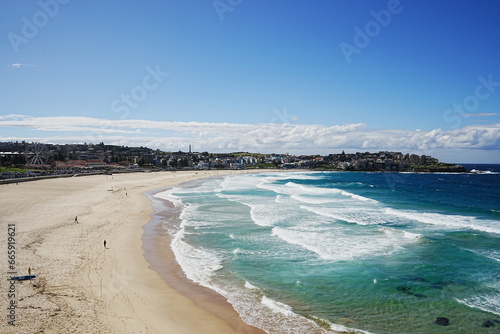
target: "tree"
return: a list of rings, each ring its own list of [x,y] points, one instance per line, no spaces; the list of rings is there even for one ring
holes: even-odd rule
[[[181,159],[180,163],[180,167],[188,167],[189,165],[189,163],[187,157],[185,157]]]

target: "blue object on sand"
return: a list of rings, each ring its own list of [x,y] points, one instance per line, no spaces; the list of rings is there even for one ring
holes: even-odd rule
[[[14,276],[9,279],[12,280],[16,280],[20,281],[23,280],[27,280],[31,279],[36,278],[36,275],[26,275],[24,276]]]

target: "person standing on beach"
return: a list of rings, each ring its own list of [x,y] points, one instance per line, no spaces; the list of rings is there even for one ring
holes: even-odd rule
[[[78,223],[78,220],[76,215],[75,218],[75,223]]]
[[[104,248],[108,248],[106,247],[107,243],[106,240],[104,240]]]

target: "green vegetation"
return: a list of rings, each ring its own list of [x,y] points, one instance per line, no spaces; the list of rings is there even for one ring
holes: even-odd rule
[[[14,167],[0,167],[0,173],[7,172],[14,172],[12,173],[18,172],[23,173],[33,169],[12,168]]]
[[[454,164],[448,163],[434,163],[436,164],[422,165],[412,165],[412,169],[416,172],[464,172],[468,171],[462,166]]]
[[[256,164],[248,165],[247,168],[276,168],[278,167],[274,164],[270,163],[258,163],[260,164]]]
[[[239,156],[249,156],[259,158],[265,157],[267,155],[265,154],[258,153],[240,152],[232,152],[234,153],[230,153],[230,155]]]

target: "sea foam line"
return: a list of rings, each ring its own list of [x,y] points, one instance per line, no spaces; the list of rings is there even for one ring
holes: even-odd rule
[[[412,211],[408,210],[409,211],[387,208],[384,210],[387,214],[431,225],[463,229],[471,229],[494,234],[500,234],[500,229],[492,226],[482,225],[483,224],[498,223],[497,221],[481,220],[475,217],[456,215],[449,215],[436,213]]]
[[[488,258],[498,262],[500,262],[500,251],[498,250],[477,250],[466,248],[461,248],[467,251],[469,251],[479,256]]]
[[[292,196],[303,195],[328,196],[326,195],[332,196],[341,195],[356,200],[365,202],[376,203],[380,203],[376,200],[349,192],[341,189],[333,188],[323,188],[307,186],[299,184],[292,182],[288,182],[284,185],[274,184],[266,181],[258,184],[257,183],[257,187],[263,189],[272,191],[278,194],[283,194]],[[303,199],[303,197],[298,197],[299,200]]]
[[[486,312],[493,313],[500,316],[500,293],[493,294],[489,295],[483,295],[465,299],[461,299],[455,298],[456,301],[469,307],[479,309]]]
[[[261,304],[267,309],[274,314],[274,318],[280,324],[278,328],[275,327],[271,328],[264,328],[270,333],[299,334],[322,333],[326,334],[343,333],[349,333],[370,334],[372,333],[366,331],[345,327],[344,326],[332,323],[327,320],[312,316],[310,320],[294,312],[292,307],[288,305],[269,298],[264,295],[261,300]],[[330,331],[319,326],[317,322],[325,323],[330,327]]]
[[[180,198],[172,193],[174,189],[170,189],[156,194],[153,196],[155,197],[169,201],[174,204],[175,207],[179,207],[180,208],[184,207],[184,204]]]
[[[352,217],[351,217],[347,214],[338,213],[330,212],[334,210],[333,208],[328,210],[328,212],[323,208],[319,208],[302,205],[301,204],[300,208],[311,212],[321,216],[334,219],[334,220],[343,221],[350,223],[361,225],[370,225],[375,224],[377,223],[372,220],[371,222],[367,220],[356,219]]]

